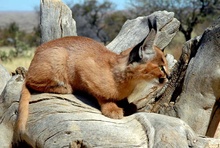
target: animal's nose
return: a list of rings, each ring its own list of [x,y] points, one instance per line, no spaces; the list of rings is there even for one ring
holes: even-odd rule
[[[171,74],[167,75],[167,79],[170,80],[171,79],[171,75],[169,75]]]

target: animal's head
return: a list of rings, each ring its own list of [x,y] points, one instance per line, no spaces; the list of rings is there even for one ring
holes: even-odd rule
[[[145,79],[147,79],[158,78],[160,83],[163,83],[166,79],[170,77],[170,73],[168,69],[168,66],[166,58],[164,54],[159,48],[154,45],[155,35],[156,37],[156,32],[154,28],[153,27],[150,31],[150,32],[147,37],[133,48],[132,49],[129,55],[128,61],[128,65],[130,65],[139,73],[141,73],[139,75]]]

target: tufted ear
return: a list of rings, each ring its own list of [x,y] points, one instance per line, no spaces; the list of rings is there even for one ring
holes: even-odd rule
[[[154,47],[154,42],[156,35],[156,30],[153,28],[152,27],[149,33],[145,39],[134,47],[131,51],[129,55],[128,64],[132,64],[134,62],[146,61],[150,59],[155,56],[155,52],[153,48],[154,48],[153,45]]]

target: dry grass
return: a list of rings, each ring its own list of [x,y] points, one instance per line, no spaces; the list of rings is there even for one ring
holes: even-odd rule
[[[23,67],[28,68],[32,58],[28,57],[21,57],[17,58],[7,62],[2,62],[1,64],[10,72],[14,72],[17,67]]]
[[[0,28],[2,29],[6,27],[8,27],[9,24],[13,22],[16,22],[21,30],[24,31],[28,32],[32,32],[34,27],[35,27],[39,24],[39,20],[38,16],[36,12],[6,12],[2,11],[1,13],[0,11]],[[17,67],[21,66],[27,68],[28,68],[31,60],[33,56],[34,50],[35,49],[32,49],[26,52],[24,57],[13,58],[13,59],[6,61],[2,62],[0,59],[0,64],[2,65],[10,72],[14,71]],[[7,54],[9,54],[10,50],[14,50],[13,47],[0,47],[0,51],[6,51]]]
[[[4,66],[9,72],[14,72],[17,67],[23,67],[28,68],[33,57],[35,48],[33,48],[25,52],[25,56],[14,58],[10,60],[6,61],[0,61],[0,64]],[[4,51],[9,52],[11,50],[13,50],[13,47],[0,47],[0,51]]]

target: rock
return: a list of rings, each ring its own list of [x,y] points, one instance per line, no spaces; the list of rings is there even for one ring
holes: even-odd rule
[[[157,35],[154,44],[160,48],[163,49],[170,43],[172,39],[176,34],[178,30],[180,23],[175,17],[174,19],[174,14],[173,12],[161,11],[157,11],[148,16],[139,17],[135,19],[126,21],[119,33],[113,41],[107,45],[107,48],[114,52],[119,53],[124,50],[128,48],[132,47],[143,40],[147,35],[149,32],[148,23],[151,22],[152,24],[156,23],[157,29]]]
[[[8,71],[1,65],[0,66],[0,95],[2,93],[8,81],[11,77]],[[0,103],[2,100],[1,99],[3,98],[0,98]]]
[[[175,105],[161,112],[167,115],[175,116],[183,120],[190,125],[190,126],[197,134],[202,135],[206,135],[212,137],[216,134],[216,130],[220,121],[220,104],[219,106],[220,90],[220,55],[220,19],[211,27],[206,29],[204,33],[201,38],[198,38],[199,42],[192,42],[193,45],[186,47],[190,47],[194,46],[195,49],[191,51],[189,62],[184,79],[182,86],[182,88],[179,88],[179,95],[176,95]],[[190,48],[187,49],[190,50]]]
[[[204,34],[199,43],[199,49],[195,56],[190,61],[184,80],[183,90],[180,96],[173,104],[173,110],[171,111],[176,117],[180,117],[181,119],[153,113],[140,112],[125,117],[119,120],[108,118],[102,115],[96,101],[89,96],[80,94],[67,94],[63,95],[59,94],[37,93],[33,94],[29,106],[30,111],[27,126],[25,133],[21,135],[21,139],[28,143],[33,147],[151,147],[149,148],[174,147],[182,148],[189,147],[217,147],[220,143],[220,139],[198,137],[192,129],[199,133],[203,134],[208,125],[215,125],[219,118],[218,114],[214,114],[215,111],[219,112],[219,72],[218,68],[219,62],[218,58],[219,54],[218,48],[219,38],[219,27],[214,26]],[[163,11],[154,13],[148,17],[143,17],[129,21],[125,24],[122,30],[113,42],[108,47],[115,52],[119,52],[137,43],[144,38],[149,31],[148,27],[145,22],[157,23],[158,29],[158,37],[155,41],[155,45],[163,49],[170,41],[174,35],[180,23],[173,18],[173,14]],[[21,75],[14,75],[7,83],[1,95],[2,101],[0,105],[0,132],[0,140],[1,146],[10,147],[12,139],[13,130],[17,115],[18,106],[23,80]],[[148,85],[150,93],[140,89],[146,89],[146,82],[141,83],[136,90],[137,98],[130,96],[130,101],[138,106],[146,107],[147,98],[151,98],[155,99],[156,94],[154,90],[157,85],[152,81],[151,85]],[[56,8],[64,8],[57,5],[64,5],[59,1],[43,0],[40,2],[46,5],[42,7],[48,14],[51,8],[53,13]],[[51,29],[44,41],[50,40],[56,38],[57,32],[53,32],[54,28],[50,26],[45,28]],[[214,120],[210,123],[206,122],[213,117]],[[43,15],[44,19],[51,15]],[[196,128],[196,122],[201,129]],[[169,57],[172,64],[172,57]],[[165,104],[168,108],[170,104]],[[204,116],[203,122],[201,116]],[[58,16],[56,12],[54,16]],[[52,22],[44,22],[45,24]],[[140,27],[144,27],[142,31]],[[203,85],[207,82],[207,86]],[[144,104],[141,100],[145,100]]]
[[[8,81],[8,82],[1,96],[3,99],[1,103],[0,104],[0,132],[0,139],[1,147],[11,147],[11,145],[13,134],[14,131],[13,131],[15,123],[17,117],[18,101],[19,103],[21,89],[23,82],[22,76],[18,75],[14,76]]]
[[[23,140],[27,142],[33,147],[73,147],[77,146],[92,147],[153,147],[157,148],[166,147],[176,147],[180,148],[191,147],[208,147],[217,146],[220,142],[218,139],[210,139],[197,137],[193,130],[184,122],[182,120],[172,117],[150,113],[137,113],[119,120],[108,118],[103,115],[94,103],[94,100],[88,98],[88,96],[80,96],[68,94],[65,95],[41,93],[42,94],[33,94],[30,103],[30,112],[26,132],[22,137]],[[20,75],[16,75],[11,78],[6,87],[4,96],[5,100],[1,105],[0,108],[5,111],[1,116],[0,130],[5,132],[0,132],[0,142],[2,142],[4,146],[10,146],[13,132],[13,128],[16,118],[16,111],[18,107],[19,96],[23,81]],[[9,91],[13,89],[15,91]]]
[[[62,37],[69,36],[73,36],[77,35],[76,30],[76,25],[75,21],[72,17],[72,12],[69,8],[68,6],[67,6],[59,0],[41,0],[41,43],[42,43],[55,39]]]
[[[41,94],[33,94],[30,103],[30,111],[27,129],[27,132],[23,135],[22,139],[29,142],[33,147],[63,147],[66,145],[73,145],[81,141],[81,145],[88,147],[160,147],[165,144],[168,146],[172,146],[177,147],[180,143],[182,147],[188,147],[189,145],[193,145],[197,138],[189,126],[182,121],[178,119],[162,115],[154,114],[138,113],[124,118],[120,120],[111,119],[106,117],[101,114],[100,110],[89,105],[95,100],[89,100],[87,95],[85,99],[81,96],[76,98],[74,95],[66,94],[68,95],[48,94],[45,93]],[[16,111],[18,106],[19,96],[21,89],[23,80],[18,75],[13,77],[8,83],[5,89],[4,99],[5,97],[4,106],[5,111],[1,118],[2,122],[0,127],[4,126],[3,130],[8,129],[6,135],[10,135],[12,139],[13,127],[16,117]],[[2,139],[5,139],[2,134]],[[13,89],[15,91],[9,91]],[[10,127],[9,129],[5,127]]]

